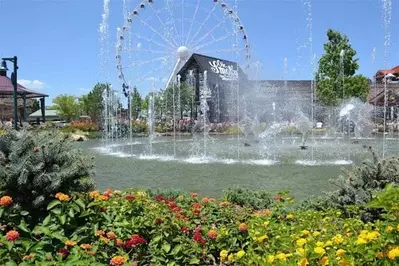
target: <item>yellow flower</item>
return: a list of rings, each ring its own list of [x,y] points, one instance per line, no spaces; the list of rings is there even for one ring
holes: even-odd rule
[[[270,221],[265,221],[263,224],[263,225],[265,228],[269,225]]]
[[[348,266],[350,264],[346,261],[348,260],[342,259],[338,261],[339,265],[346,266]]]
[[[257,241],[261,243],[262,242],[267,239],[268,239],[268,236],[266,235],[262,235],[264,236],[258,237]]]
[[[398,256],[399,258],[399,247],[398,247],[391,249],[388,253],[388,258],[392,260],[395,260]]]
[[[226,259],[229,254],[229,252],[228,251],[224,249],[225,250],[220,251],[220,256],[223,260]]]
[[[284,261],[286,261],[287,257],[287,255],[283,253],[278,253],[276,256],[277,259]]]
[[[98,191],[93,191],[89,193],[90,198],[96,198],[100,195]]]
[[[105,242],[103,243],[108,243],[109,241],[109,239],[103,236],[100,236],[100,241]]]
[[[75,241],[67,240],[66,242],[65,240],[65,245],[68,246],[75,246],[77,243]]]
[[[318,241],[316,244],[317,247],[323,247],[324,246],[324,242]]]
[[[320,236],[322,234],[318,231],[314,231],[316,232],[313,232],[313,236],[316,237]]]
[[[229,262],[233,262],[234,260],[234,256],[235,255],[232,254],[228,255],[228,260]]]
[[[309,263],[307,259],[305,258],[301,259],[298,263],[298,266],[305,266],[309,265]]]
[[[296,248],[296,253],[301,256],[304,256],[305,254],[305,250],[302,248],[298,248],[297,250]]]
[[[327,243],[324,244],[324,247],[332,246],[333,242],[329,240],[325,242]]]
[[[236,255],[238,258],[239,259],[240,259],[246,254],[244,250],[239,250],[241,251],[238,251]]]
[[[329,264],[329,260],[328,257],[324,256],[324,257],[320,259],[320,265],[325,266]]]
[[[340,234],[335,235],[332,239],[332,241],[336,244],[340,244],[344,242],[343,236]]]
[[[363,238],[360,237],[356,240],[356,244],[359,245],[366,244],[367,242],[367,240]]]
[[[384,257],[384,256],[383,252],[377,252],[376,254],[376,258],[379,258],[380,259]]]
[[[344,255],[346,252],[346,251],[342,249],[338,249],[336,252],[336,256],[340,256],[339,257]]]
[[[314,252],[317,254],[321,256],[325,254],[326,252],[324,248],[320,247],[316,247],[315,249],[314,247]]]
[[[303,238],[298,238],[300,239],[296,240],[296,245],[300,247],[304,246],[307,242],[307,240]]]
[[[391,226],[387,226],[386,229],[387,232],[392,232],[393,231],[393,227]]]
[[[270,263],[273,263],[275,259],[275,256],[273,255],[269,255],[267,260],[269,264]]]
[[[310,234],[310,231],[306,230],[303,230],[302,233],[305,237],[306,236]]]
[[[293,214],[289,214],[285,217],[289,220],[290,220],[294,218],[294,215]]]

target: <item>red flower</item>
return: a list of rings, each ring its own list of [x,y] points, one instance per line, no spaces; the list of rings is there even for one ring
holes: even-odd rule
[[[201,204],[199,203],[194,203],[193,206],[196,210],[197,209],[201,208]]]
[[[239,226],[239,231],[242,232],[247,231],[248,227],[245,223],[241,223]]]
[[[274,196],[274,200],[278,201],[282,201],[285,199],[283,197],[276,195],[278,196]]]
[[[128,195],[124,198],[129,201],[133,201],[135,198],[135,196],[133,195]]]
[[[190,231],[189,228],[185,227],[183,227],[181,228],[181,232],[183,232],[185,234],[189,234]]]
[[[6,233],[6,240],[10,242],[16,241],[19,237],[20,236],[18,232],[14,230],[12,230]]]
[[[112,190],[110,189],[108,189],[104,191],[103,194],[105,196],[109,198],[112,196]]]
[[[192,193],[194,192],[190,193],[191,197],[198,197],[199,194],[197,193]]]
[[[64,248],[60,248],[57,253],[61,255],[62,255],[63,258],[66,258],[69,254],[70,253],[68,249]]]
[[[126,263],[126,259],[124,257],[120,256],[117,256],[113,257],[110,261],[110,265],[117,266],[118,266],[122,265]]]
[[[101,207],[100,210],[100,212],[106,212],[107,210],[107,208],[105,207]]]
[[[194,233],[193,238],[194,241],[202,245],[205,245],[206,244],[206,240],[203,237],[199,231],[198,231]]]
[[[135,247],[139,245],[142,245],[147,243],[145,239],[139,235],[135,234],[130,237],[132,238],[127,241],[126,242],[124,246],[127,249],[131,249],[129,248]]]
[[[6,207],[12,205],[13,201],[11,197],[9,196],[4,196],[0,198],[0,206],[2,206]]]
[[[158,218],[155,220],[155,225],[159,225],[163,223],[162,219]]]
[[[195,209],[191,212],[193,212],[193,214],[198,214],[196,215],[200,214],[200,210],[199,209]]]
[[[33,152],[35,153],[39,152],[39,148],[38,147],[34,147]]]

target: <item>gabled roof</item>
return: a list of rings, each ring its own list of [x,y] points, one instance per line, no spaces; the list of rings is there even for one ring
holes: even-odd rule
[[[6,95],[13,95],[14,91],[14,88],[11,79],[6,76],[1,76],[0,74],[0,97]],[[48,97],[48,95],[36,92],[25,87],[19,84],[18,83],[17,90],[18,95],[26,95],[27,98],[29,98]]]
[[[193,53],[187,61],[182,67],[177,74],[179,74],[182,76],[189,71],[192,66],[196,64],[199,66],[201,72],[207,70],[208,74],[208,79],[214,82],[219,81],[228,81],[237,79],[237,77],[246,79],[245,75],[241,68],[238,65],[238,72],[237,69],[237,63],[235,62],[214,57],[207,56],[199,54]]]
[[[399,66],[397,66],[391,69],[386,69],[378,70],[375,76],[378,80],[378,78],[382,78],[386,75],[388,74],[392,74],[396,76],[399,76]]]

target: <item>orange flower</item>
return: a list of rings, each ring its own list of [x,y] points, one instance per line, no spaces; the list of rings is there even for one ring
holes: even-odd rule
[[[109,198],[112,196],[112,190],[110,189],[106,189],[103,193],[103,195]]]
[[[114,232],[111,231],[106,234],[108,238],[112,240],[116,239],[116,236]]]
[[[105,195],[100,195],[98,198],[100,199],[98,200],[105,201],[109,200],[110,197]]]
[[[191,197],[198,197],[199,194],[197,193],[192,192],[190,193]]]
[[[24,256],[23,259],[25,261],[29,260],[35,257],[37,255],[34,253],[30,253],[32,254],[26,255]]]
[[[105,234],[106,233],[102,230],[97,230],[96,232],[96,236],[101,236]]]
[[[63,193],[59,192],[55,195],[55,198],[59,199],[61,201],[69,201],[70,199],[71,198],[67,195]]]
[[[221,207],[226,207],[230,205],[230,203],[226,201],[222,202],[218,205]]]
[[[244,223],[241,223],[239,226],[239,231],[243,232],[248,230],[248,226]]]
[[[88,254],[92,256],[96,255],[95,254],[95,252],[93,251],[87,251],[87,255]]]
[[[126,259],[124,257],[120,256],[117,256],[113,257],[110,261],[110,265],[117,266],[124,265],[122,264],[126,263]]]
[[[88,250],[92,248],[93,247],[89,244],[81,244],[80,247],[85,250]]]
[[[109,239],[103,236],[100,236],[100,240],[101,242],[108,243],[109,241]]]
[[[207,236],[211,239],[216,239],[217,237],[217,232],[214,230],[210,230],[207,235],[209,235]]]
[[[115,244],[117,244],[115,245],[119,247],[123,246],[123,241],[120,239],[116,239]]]
[[[75,246],[77,243],[75,241],[67,240],[66,242],[65,240],[65,245],[68,246]]]
[[[20,236],[18,232],[14,230],[12,230],[6,233],[6,240],[11,242],[12,241],[16,241],[19,237]]]
[[[202,197],[201,203],[203,204],[207,204],[209,202],[209,198],[208,197],[204,197],[203,199]]]
[[[271,215],[271,211],[268,209],[267,209],[263,211],[263,214],[269,216]]]
[[[99,197],[100,193],[97,191],[93,191],[89,193],[90,198],[95,198]]]
[[[210,203],[211,202],[215,202],[217,200],[214,198],[209,198]]]
[[[4,196],[0,198],[0,206],[4,206],[5,207],[10,206],[13,202],[12,198],[9,196]]]

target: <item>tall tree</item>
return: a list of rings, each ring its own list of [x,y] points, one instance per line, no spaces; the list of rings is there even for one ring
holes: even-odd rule
[[[190,112],[193,104],[194,89],[185,82],[183,82],[180,87],[180,93],[179,91],[179,87],[175,85],[174,89],[172,84],[164,91],[164,93],[163,97],[165,101],[165,105],[167,106],[167,111],[173,114],[173,101],[175,105],[175,111],[178,112],[179,110],[178,106],[180,106],[180,118],[184,118],[183,117],[184,112]],[[180,95],[180,100],[179,97],[179,93]]]
[[[141,96],[136,87],[134,87],[132,93],[131,98],[131,102],[132,116],[135,120],[138,117],[142,107],[142,103],[143,101]]]
[[[30,108],[30,113],[36,112],[36,111],[40,110],[40,102],[36,99],[32,99],[31,106],[30,104],[29,110]]]
[[[105,90],[110,90],[110,84],[106,83],[97,83],[93,88],[87,95],[83,95],[80,99],[80,101],[81,107],[83,112],[89,116],[90,116],[93,122],[98,124],[100,122],[102,110],[103,110],[103,94]]]
[[[319,67],[316,76],[316,91],[317,99],[322,103],[328,105],[336,105],[340,103],[345,99],[356,97],[365,100],[370,88],[369,79],[362,75],[355,75],[355,74],[359,67],[358,60],[356,57],[356,52],[352,47],[347,36],[331,29],[327,31],[328,40],[324,45],[325,54],[319,59]]]
[[[68,122],[72,121],[74,119],[79,116],[80,112],[80,106],[78,102],[74,96],[70,95],[63,94],[58,96],[54,99],[53,100],[53,106],[56,111],[61,118],[66,120]]]

